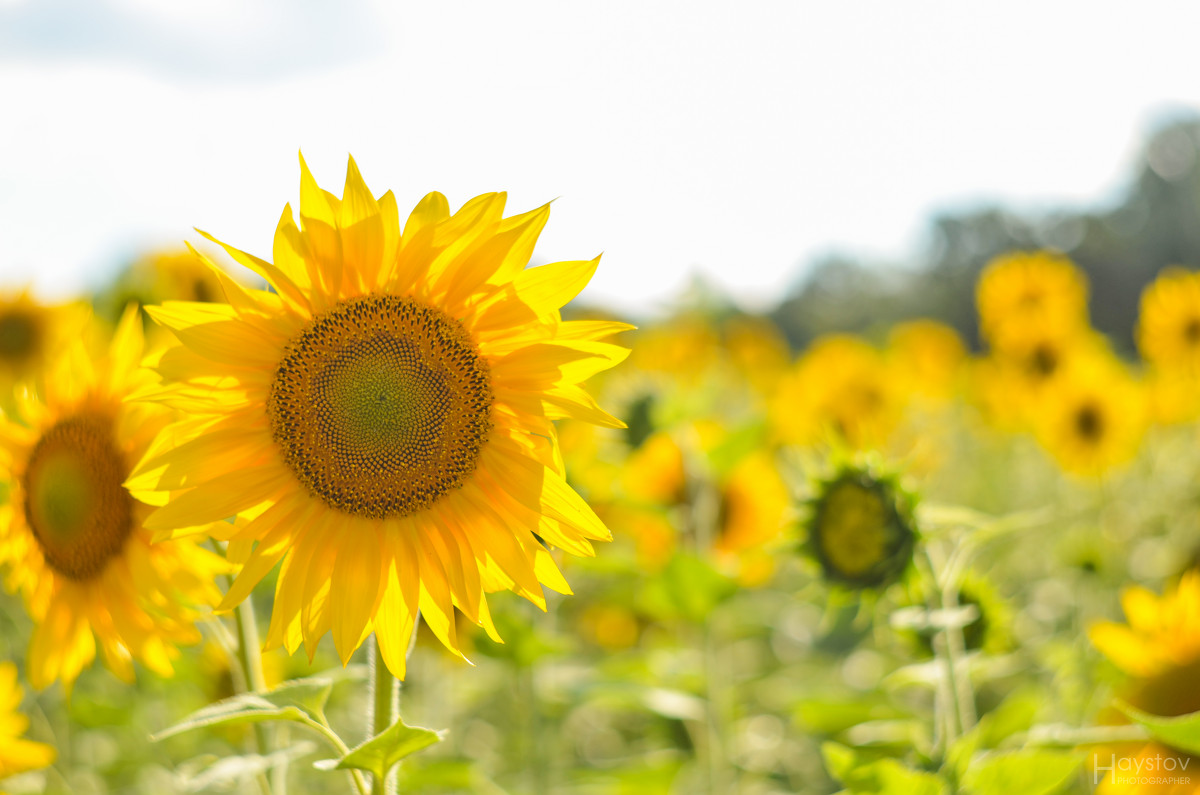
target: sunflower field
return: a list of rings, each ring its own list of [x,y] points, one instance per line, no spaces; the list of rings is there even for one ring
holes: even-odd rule
[[[53,303],[13,283],[0,292],[0,782],[5,793],[429,793],[629,795],[1200,793],[1200,271],[1164,267],[1142,290],[1129,340],[1096,329],[1092,279],[1060,246],[1013,246],[987,259],[970,285],[970,335],[942,320],[916,316],[855,331],[824,329],[798,343],[772,315],[746,313],[704,294],[682,299],[672,311],[637,317],[575,299],[604,264],[599,257],[530,265],[551,207],[507,209],[503,192],[457,199],[430,192],[410,211],[369,185],[351,158],[340,193],[321,187],[301,158],[299,204],[284,207],[269,251],[249,252],[202,231],[183,248],[144,252],[95,293]]]

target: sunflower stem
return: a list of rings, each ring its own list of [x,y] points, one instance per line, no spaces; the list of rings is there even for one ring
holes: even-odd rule
[[[377,639],[372,633],[371,640],[372,694],[372,706],[371,721],[368,727],[370,737],[377,736],[393,725],[399,716],[399,681],[392,675],[383,658]],[[394,770],[383,780],[373,776],[371,795],[393,795],[396,791],[396,775]],[[409,655],[412,648],[410,644]]]
[[[936,658],[943,667],[944,675],[937,679],[934,704],[935,730],[935,747],[944,755],[949,749],[957,737],[957,728],[959,712],[957,701],[958,697],[953,665],[947,655],[945,643],[940,642],[935,638],[933,645]],[[941,607],[940,588],[935,566],[929,553],[927,543],[921,543],[919,554],[914,555],[914,563],[925,581],[925,587],[927,606],[931,612]]]
[[[259,639],[252,600],[249,595],[238,606],[234,612],[238,643],[238,660],[242,675],[242,682],[247,692],[260,692],[266,689]],[[265,756],[271,746],[266,727],[261,723],[254,723],[255,751],[261,756]],[[264,773],[259,773],[257,777],[260,790],[266,795],[272,795],[271,782]],[[226,591],[232,586],[232,578],[226,575]],[[273,775],[277,785],[283,776]]]
[[[237,626],[239,658],[248,692],[260,692],[266,689],[261,655],[261,651],[251,597],[247,597],[234,611],[235,621]],[[261,723],[254,723],[255,746],[259,755],[265,756],[271,747],[266,726]],[[272,791],[271,783],[264,774],[259,774],[259,786],[266,795],[271,795]],[[277,782],[279,777],[272,776]]]

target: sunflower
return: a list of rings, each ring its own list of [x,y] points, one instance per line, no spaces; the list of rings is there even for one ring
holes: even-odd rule
[[[140,305],[155,304],[170,300],[179,300],[205,302],[220,301],[224,298],[220,282],[211,269],[198,260],[188,249],[156,251],[142,256],[127,267],[110,287],[96,298],[98,313],[115,320],[131,301]]]
[[[837,440],[857,449],[875,447],[886,443],[901,418],[906,397],[901,384],[888,376],[883,355],[864,341],[849,335],[836,334],[820,338],[805,352],[781,379],[771,400],[770,419],[777,435],[782,442],[805,445],[819,442],[832,433]]]
[[[687,498],[687,480],[683,452],[671,434],[665,431],[660,431],[651,435],[637,448],[630,452],[621,473],[625,494],[638,503],[654,503],[668,506],[682,503]]]
[[[739,316],[727,320],[723,327],[724,349],[735,372],[757,390],[766,391],[773,387],[788,366],[791,357],[787,341],[774,323],[765,318],[749,316]]]
[[[229,303],[172,302],[148,311],[179,339],[156,364],[165,386],[147,398],[184,404],[193,416],[166,431],[130,481],[131,488],[170,491],[169,502],[147,520],[164,537],[187,532],[198,524],[241,513],[251,519],[230,533],[229,558],[243,567],[220,607],[232,609],[282,560],[266,647],[314,650],[327,631],[344,663],[373,630],[388,668],[399,678],[405,673],[405,654],[418,611],[442,643],[457,654],[455,607],[496,639],[484,593],[510,589],[544,608],[542,585],[570,593],[546,545],[592,556],[592,541],[610,539],[609,531],[565,480],[552,419],[574,416],[613,428],[624,424],[599,408],[579,383],[626,358],[627,348],[598,340],[632,327],[613,321],[562,321],[559,310],[589,282],[599,260],[562,262],[525,268],[550,208],[503,218],[504,194],[479,195],[452,215],[442,194],[429,193],[401,226],[393,194],[373,197],[351,158],[342,199],[319,188],[301,159],[300,227],[286,206],[275,235],[273,264],[221,243],[230,256],[268,280],[270,292],[243,288],[215,269]]]
[[[922,319],[895,325],[888,335],[887,357],[897,372],[897,377],[907,382],[913,392],[929,400],[939,402],[948,400],[952,397],[966,357],[965,347],[957,332],[951,327],[933,320]]]
[[[87,311],[84,305],[76,302],[57,305],[47,305],[34,300],[27,291],[14,294],[0,294],[0,407],[9,406],[12,391],[17,383],[34,382],[40,377],[48,361],[85,327],[87,320]]]
[[[751,586],[763,584],[774,571],[773,558],[763,547],[780,536],[791,508],[791,495],[771,456],[757,449],[736,463],[719,485],[718,536],[713,545],[717,558],[736,572],[742,585]]]
[[[131,307],[121,320],[106,355],[93,360],[78,340],[47,374],[43,400],[24,392],[17,401],[19,417],[0,418],[0,480],[11,481],[10,503],[0,506],[0,563],[8,564],[7,586],[21,593],[36,625],[27,662],[31,684],[40,689],[60,678],[69,689],[82,668],[93,660],[98,641],[109,667],[121,678],[132,679],[134,658],[161,675],[171,675],[176,642],[197,642],[194,605],[215,603],[219,596],[212,577],[226,567],[219,557],[186,540],[154,545],[143,523],[154,507],[134,498],[121,483],[171,415],[157,406],[124,402],[130,391],[143,386],[149,374],[138,367],[142,354],[142,327],[137,309]]]
[[[49,745],[21,738],[29,726],[29,719],[18,711],[23,695],[23,688],[17,683],[17,667],[11,662],[0,662],[0,780],[15,775],[47,767],[56,760],[56,750]]]
[[[913,521],[913,498],[891,477],[882,477],[864,467],[847,466],[832,477],[817,484],[808,525],[808,545],[829,581],[850,589],[882,589],[901,578],[911,563],[917,536]]]
[[[1136,334],[1139,348],[1144,358],[1156,367],[1200,373],[1200,274],[1177,268],[1168,268],[1159,275],[1154,282],[1146,287],[1141,297],[1139,321]]]
[[[1147,402],[1143,390],[1114,356],[1095,356],[1078,360],[1057,382],[1053,390],[1048,390],[1034,408],[1036,433],[1042,444],[1055,458],[1063,469],[1074,474],[1098,476],[1131,459],[1137,452],[1147,424]]]
[[[1064,256],[1050,252],[1012,252],[994,259],[984,268],[977,285],[976,296],[982,334],[995,347],[1003,347],[1009,334],[1018,333],[1030,325],[1076,328],[1086,326],[1088,289],[1085,278],[1075,265]]]
[[[1167,590],[1161,597],[1142,587],[1129,587],[1122,592],[1121,601],[1128,623],[1098,622],[1088,628],[1091,643],[1130,679],[1120,695],[1123,700],[1142,711],[1161,716],[1178,716],[1200,710],[1200,595],[1200,571],[1192,570],[1182,576],[1176,586]],[[1142,758],[1175,759],[1177,770],[1196,770],[1200,765],[1200,758],[1153,742],[1112,746],[1096,753],[1104,766],[1114,768],[1096,791],[1105,795],[1147,793],[1195,792],[1195,784],[1177,790],[1166,784],[1156,787],[1148,784],[1122,780],[1121,770],[1129,770],[1134,762],[1121,766],[1109,762],[1110,752],[1113,760]],[[1108,722],[1125,722],[1123,716],[1113,710],[1101,717]]]
[[[1002,346],[994,346],[989,356],[975,362],[971,372],[973,395],[992,421],[1010,430],[1028,430],[1034,425],[1044,400],[1058,391],[1066,373],[1072,372],[1081,361],[1093,361],[1111,355],[1099,336],[1083,328],[1045,323],[1010,329]]]
[[[639,333],[639,343],[631,358],[631,366],[638,371],[669,376],[684,384],[693,384],[704,376],[720,358],[721,337],[714,329],[711,319],[698,313],[685,313],[643,331]]]

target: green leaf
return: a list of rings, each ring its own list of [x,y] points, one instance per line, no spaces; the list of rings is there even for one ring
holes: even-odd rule
[[[694,555],[688,554],[675,554],[664,570],[661,577],[674,607],[680,616],[697,623],[704,622],[719,603],[736,591],[735,584],[715,570],[709,563]]]
[[[1115,705],[1133,721],[1145,727],[1155,738],[1176,749],[1200,755],[1200,711],[1176,717],[1163,717],[1144,712],[1126,703],[1118,701]]]
[[[709,463],[714,472],[719,475],[726,474],[745,458],[756,451],[762,449],[767,432],[766,424],[760,421],[731,431],[719,444],[708,453]]]
[[[846,791],[859,795],[944,795],[946,789],[943,781],[935,775],[909,768],[895,759],[867,757],[846,746],[832,742],[822,743],[821,751],[827,768],[833,777],[846,786]]]
[[[326,677],[313,677],[285,681],[268,692],[260,694],[266,700],[279,707],[296,707],[315,717],[323,715],[323,711],[333,687],[333,679]]]
[[[265,755],[248,755],[219,758],[195,772],[182,775],[180,783],[185,792],[197,792],[215,789],[228,789],[238,782],[246,780],[280,765],[311,753],[317,748],[313,742],[304,741],[288,748]]]
[[[895,719],[906,717],[905,713],[888,704],[870,700],[872,696],[868,695],[858,700],[844,699],[840,700],[815,698],[802,701],[796,706],[795,713],[796,718],[807,731],[814,733],[835,734],[858,724],[869,721]]]
[[[469,760],[457,759],[441,759],[432,761],[425,761],[405,765],[399,772],[398,792],[414,793],[453,792],[457,793],[468,792],[474,795],[507,795],[506,791],[499,786],[480,771],[477,764]]]
[[[821,745],[821,753],[827,769],[832,778],[845,784],[857,763],[857,759],[853,750],[843,745],[833,742],[826,742]]]
[[[963,790],[972,795],[1009,795],[1016,792],[1025,795],[1051,795],[1065,789],[1084,760],[1081,754],[1032,749],[996,754],[989,754],[974,761],[965,773],[962,782]]]
[[[196,711],[180,722],[152,736],[150,741],[155,742],[186,732],[207,726],[226,725],[282,720],[304,722],[308,716],[297,706],[276,704],[261,695],[248,693],[238,695],[215,703]]]
[[[401,719],[380,734],[349,751],[335,766],[339,769],[354,768],[371,772],[379,780],[383,780],[391,769],[406,757],[442,740],[442,733],[425,728],[407,726]]]

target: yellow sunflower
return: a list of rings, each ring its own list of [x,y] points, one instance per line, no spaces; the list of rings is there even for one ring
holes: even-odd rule
[[[49,745],[21,738],[29,726],[29,719],[18,711],[23,695],[23,688],[17,683],[17,667],[11,662],[0,662],[0,780],[14,775],[47,767],[56,760],[56,750]]]
[[[160,406],[124,402],[126,396],[152,376],[138,367],[142,354],[142,325],[135,307],[123,316],[106,354],[94,360],[77,340],[47,374],[41,400],[24,391],[17,402],[19,417],[0,418],[0,479],[11,482],[10,501],[0,508],[0,563],[6,563],[8,589],[21,592],[36,625],[27,662],[30,682],[40,690],[59,678],[69,688],[83,667],[93,660],[98,641],[109,667],[122,678],[131,679],[133,658],[161,675],[171,675],[176,642],[197,642],[194,605],[215,603],[220,594],[211,580],[227,566],[219,557],[186,540],[154,545],[143,521],[155,508],[134,498],[122,484],[157,433],[171,418]]]
[[[623,466],[621,475],[625,489],[625,494],[636,502],[672,505],[682,502],[687,497],[687,480],[683,452],[670,433],[659,431],[651,435],[636,449],[631,451]]]
[[[674,378],[683,384],[694,384],[708,372],[720,358],[720,338],[710,318],[697,314],[682,314],[639,333],[638,345],[631,359],[631,366],[638,371],[666,375]]]
[[[1142,293],[1137,338],[1140,351],[1147,361],[1158,367],[1200,373],[1200,274],[1177,268],[1167,268]]]
[[[757,449],[735,464],[719,486],[720,495],[718,536],[714,543],[714,551],[719,561],[735,572],[741,584],[750,587],[764,584],[775,571],[774,558],[765,546],[779,537],[786,523],[792,504],[790,492],[770,454]]]
[[[95,298],[98,314],[115,320],[129,303],[135,302],[139,305],[155,304],[170,300],[209,302],[225,300],[219,280],[212,271],[189,250],[181,248],[177,250],[156,251],[142,256],[127,267],[109,288]]]
[[[959,335],[953,328],[933,320],[921,319],[899,324],[892,329],[888,336],[887,357],[897,372],[897,377],[907,382],[914,393],[933,401],[945,401],[953,397],[962,368],[966,360],[966,349]]]
[[[1200,572],[1192,570],[1183,575],[1176,586],[1167,590],[1161,597],[1138,585],[1122,591],[1121,601],[1128,623],[1098,622],[1089,627],[1088,634],[1094,646],[1131,679],[1120,695],[1122,700],[1143,711],[1160,716],[1178,716],[1200,710],[1200,603]],[[1174,769],[1196,771],[1200,766],[1200,758],[1153,742],[1133,744],[1121,744],[1097,750],[1096,755],[1103,767],[1112,769],[1096,791],[1104,795],[1125,795],[1159,793],[1194,793],[1200,790],[1200,775],[1193,774],[1187,787],[1168,784],[1155,785],[1139,782],[1137,776],[1120,772],[1139,769],[1132,760],[1123,765],[1114,764],[1117,760],[1154,759],[1160,763],[1174,757]],[[1113,710],[1101,717],[1108,722],[1124,722],[1123,716]]]
[[[837,334],[818,339],[781,379],[771,400],[770,419],[780,441],[797,444],[815,444],[831,433],[854,449],[884,445],[901,419],[906,398],[901,385],[887,373],[883,355],[867,343],[853,336]]]
[[[1098,476],[1131,459],[1138,451],[1148,421],[1148,406],[1144,390],[1134,380],[1120,361],[1111,356],[1094,356],[1078,360],[1035,405],[1035,425],[1039,440],[1066,471],[1082,475]]]
[[[736,373],[758,390],[766,391],[772,388],[786,369],[790,361],[790,351],[787,341],[776,325],[766,318],[747,316],[730,318],[724,325],[724,348]]]
[[[11,392],[18,382],[36,382],[48,361],[84,328],[88,318],[86,306],[77,302],[55,305],[44,304],[37,301],[26,291],[15,294],[0,294],[0,407],[10,405]]]
[[[1111,355],[1100,337],[1084,328],[1045,323],[1011,328],[1002,346],[994,346],[989,356],[975,362],[971,372],[973,395],[993,422],[1010,430],[1026,430],[1033,426],[1044,399],[1058,390],[1065,373],[1072,371],[1082,361],[1089,361]]]
[[[976,295],[982,333],[992,346],[1003,347],[1010,332],[1020,334],[1029,325],[1048,325],[1058,327],[1079,327],[1087,325],[1088,284],[1079,269],[1066,257],[1050,252],[1036,251],[1011,253],[993,259],[982,272],[977,287]]]
[[[375,199],[351,159],[342,198],[320,189],[301,159],[300,226],[286,206],[276,232],[272,263],[222,244],[231,256],[269,281],[271,292],[243,288],[216,270],[229,304],[170,303],[148,310],[179,339],[155,364],[165,383],[155,398],[184,405],[194,415],[165,432],[129,483],[133,487],[170,491],[169,502],[147,521],[165,536],[238,513],[251,518],[230,534],[229,558],[244,567],[220,607],[231,610],[282,560],[266,646],[313,652],[327,631],[344,662],[373,630],[390,671],[403,677],[406,651],[418,611],[444,645],[456,652],[455,607],[496,639],[484,593],[509,589],[544,607],[542,585],[570,592],[544,542],[577,555],[593,555],[592,541],[610,539],[609,531],[564,479],[553,419],[572,416],[615,428],[623,424],[598,407],[579,383],[626,358],[627,348],[598,340],[632,327],[613,321],[562,321],[559,310],[587,284],[599,260],[561,262],[525,268],[550,208],[503,218],[505,194],[479,195],[452,215],[442,194],[429,193],[402,225],[391,192]]]

